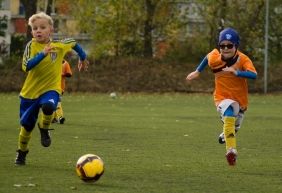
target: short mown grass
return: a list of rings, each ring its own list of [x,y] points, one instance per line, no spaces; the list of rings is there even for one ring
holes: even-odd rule
[[[20,167],[14,165],[19,128],[19,120],[18,116],[19,102],[17,94],[0,94],[1,109],[0,114],[0,165],[0,193],[34,193],[68,193],[72,192],[89,193],[229,193],[275,193],[282,192],[282,148],[281,144],[282,132],[281,124],[282,120],[281,108],[282,104],[282,95],[251,95],[249,109],[246,114],[244,122],[237,136],[239,156],[236,167],[229,167],[225,159],[225,146],[218,144],[217,138],[222,129],[222,125],[213,103],[211,95],[197,94],[119,94],[116,99],[111,98],[106,94],[66,94],[63,98],[63,104],[66,120],[65,125],[53,124],[52,141],[51,147],[45,148],[40,145],[39,129],[35,128],[32,137],[26,166]],[[91,153],[99,155],[105,161],[105,174],[95,183],[85,183],[76,176],[75,165],[78,158],[85,153]]]

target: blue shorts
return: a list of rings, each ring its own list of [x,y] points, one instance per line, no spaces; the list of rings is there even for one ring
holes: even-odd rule
[[[59,94],[55,91],[48,91],[40,96],[36,99],[27,99],[20,96],[20,124],[28,131],[32,131],[33,127],[34,128],[38,118],[39,111],[42,105],[48,103],[52,104],[54,110],[55,112],[58,102],[59,98]]]

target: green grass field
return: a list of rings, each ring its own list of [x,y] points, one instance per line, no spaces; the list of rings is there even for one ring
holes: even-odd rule
[[[218,144],[217,139],[222,126],[214,106],[211,95],[159,94],[132,94],[122,95],[115,99],[103,94],[66,94],[62,99],[67,123],[63,125],[53,124],[52,145],[48,148],[41,147],[38,129],[34,130],[27,159],[27,165],[22,167],[14,165],[17,143],[19,123],[18,113],[19,107],[19,102],[17,94],[0,94],[1,109],[0,114],[0,165],[0,193],[48,193],[69,193],[73,192],[86,193],[228,193],[282,193],[282,130],[281,126],[282,118],[282,95],[251,95],[249,108],[242,127],[237,136],[239,157],[236,167],[229,167],[225,159],[225,146]],[[105,172],[98,182],[92,184],[83,182],[76,176],[75,165],[78,158],[85,153],[91,153],[99,155],[105,162]]]

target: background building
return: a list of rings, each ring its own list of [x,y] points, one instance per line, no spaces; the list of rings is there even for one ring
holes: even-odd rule
[[[54,32],[53,37],[57,39],[57,38],[61,39],[67,37],[72,37],[85,46],[87,46],[87,41],[89,44],[89,38],[86,34],[79,31],[77,27],[77,23],[73,17],[68,14],[70,10],[68,3],[64,3],[64,1],[54,1],[37,0],[36,12],[42,11],[46,12],[50,2],[51,2],[51,12],[50,14],[54,21]],[[5,28],[2,29],[4,36],[0,36],[1,55],[8,54],[10,49],[12,36],[25,36],[27,32],[27,22],[25,18],[25,8],[23,4],[22,4],[20,0],[2,0],[0,8],[0,17],[1,25],[4,21],[7,24]]]

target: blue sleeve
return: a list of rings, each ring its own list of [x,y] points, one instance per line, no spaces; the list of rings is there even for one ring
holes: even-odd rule
[[[249,71],[241,71],[237,70],[236,72],[236,76],[250,79],[256,79],[257,78],[257,74],[253,72]]]
[[[86,54],[82,48],[77,42],[76,44],[73,48],[73,50],[75,50],[79,56],[80,58],[80,60],[84,61],[86,58]]]
[[[43,60],[45,56],[43,52],[41,52],[39,53],[29,60],[28,60],[26,68],[26,71],[29,71],[30,70],[38,64]]]
[[[198,66],[196,70],[199,72],[203,71],[206,66],[208,65],[208,62],[207,55],[201,62]]]

